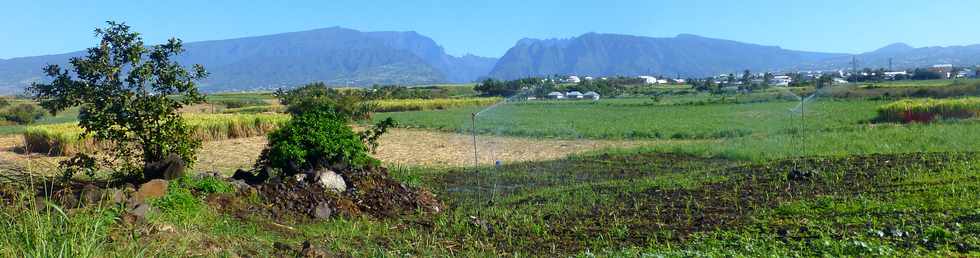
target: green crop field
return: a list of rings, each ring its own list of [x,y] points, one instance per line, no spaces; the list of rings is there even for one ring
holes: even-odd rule
[[[255,212],[269,205],[256,192],[233,194],[228,182],[190,177],[171,182],[166,196],[152,203],[160,207],[137,226],[116,220],[121,207],[88,206],[60,214],[57,209],[24,209],[39,202],[28,197],[0,192],[12,205],[0,209],[0,245],[27,249],[0,249],[0,257],[32,253],[43,257],[62,249],[34,245],[44,241],[71,247],[70,256],[297,256],[305,242],[338,256],[591,257],[827,257],[980,256],[980,177],[980,120],[971,116],[951,116],[974,108],[973,99],[956,96],[934,99],[866,95],[861,86],[831,91],[800,108],[783,89],[747,94],[714,95],[670,88],[648,97],[571,101],[540,100],[492,103],[486,99],[394,100],[395,104],[421,106],[442,102],[468,102],[438,110],[374,113],[374,122],[393,117],[401,128],[468,134],[475,112],[478,137],[511,137],[540,141],[632,141],[656,139],[680,139],[641,147],[596,149],[558,159],[505,163],[496,166],[435,168],[409,164],[388,164],[388,172],[405,187],[427,187],[445,206],[439,214],[415,213],[396,217],[338,216],[320,221]],[[891,114],[914,109],[942,114],[944,118],[917,124],[881,119],[882,113]],[[940,89],[937,94],[952,94],[931,80],[918,86]],[[226,134],[228,126],[215,122],[218,134]],[[396,146],[404,139],[381,138]],[[812,88],[793,88],[793,92],[812,92]],[[440,150],[413,150],[422,153],[436,153]]]
[[[672,105],[660,105],[648,99],[613,99],[596,101],[539,101],[499,105],[495,108],[482,113],[476,118],[479,133],[531,137],[612,139],[658,138],[689,139],[704,139],[727,138],[754,135],[777,135],[792,132],[799,128],[800,113],[790,111],[800,103],[796,102],[773,102],[738,104]],[[806,107],[807,130],[821,131],[847,130],[864,126],[875,117],[877,107],[888,102],[878,101],[817,101]],[[376,119],[393,118],[405,127],[433,129],[456,132],[468,132],[471,128],[470,114],[480,111],[483,107],[473,107],[438,111],[402,112],[379,114]]]

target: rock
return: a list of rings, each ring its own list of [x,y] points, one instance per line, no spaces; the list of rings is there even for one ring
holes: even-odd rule
[[[56,192],[52,195],[52,199],[56,202],[55,203],[64,208],[73,208],[78,207],[78,200],[76,196],[67,190],[64,190]],[[40,206],[43,207],[45,206]]]
[[[101,201],[102,197],[102,190],[95,186],[90,184],[86,184],[83,188],[80,193],[79,198],[84,204],[95,204]]]
[[[124,224],[129,225],[134,225],[139,223],[145,220],[146,216],[151,210],[151,206],[146,203],[140,203],[135,207],[129,210],[122,215],[122,220]]]
[[[300,253],[300,257],[309,258],[317,258],[328,257],[328,255],[323,251],[318,248],[313,247],[313,246],[308,239],[307,241],[304,241],[301,252]]]
[[[212,171],[210,172],[205,172],[196,174],[195,177],[196,179],[200,179],[215,178],[220,179],[224,177],[218,172],[216,171]]]
[[[143,203],[138,205],[138,206],[131,210],[129,212],[139,218],[145,218],[146,215],[149,211],[151,207],[148,203]]]
[[[239,169],[233,174],[232,179],[238,180],[242,180],[246,183],[250,185],[256,185],[264,183],[265,181],[269,179],[269,174],[267,170],[260,170],[258,174],[253,174],[252,172],[241,169]]]
[[[333,213],[333,209],[326,203],[320,203],[314,208],[313,213],[313,217],[317,219],[325,219],[329,218],[332,214]]]
[[[793,181],[805,181],[814,179],[817,175],[817,171],[812,171],[802,170],[792,169],[787,175],[787,179]]]
[[[186,165],[182,158],[177,154],[171,153],[160,161],[149,163],[144,167],[144,176],[148,178],[157,179],[163,179],[170,180],[179,178],[184,176],[185,172],[185,167]]]
[[[127,198],[125,191],[120,189],[109,189],[111,190],[107,190],[107,194],[108,201],[112,204],[117,204],[126,202]]]
[[[245,180],[237,179],[239,180],[233,180],[229,181],[229,184],[233,186],[236,190],[241,191],[245,190],[246,189],[251,188],[251,184],[250,186]]]
[[[315,182],[320,185],[325,189],[332,191],[339,192],[337,193],[346,191],[347,187],[346,183],[343,177],[333,171],[325,169],[321,169],[314,172]]]
[[[154,198],[158,198],[162,197],[166,194],[168,186],[168,181],[161,179],[155,179],[141,185],[137,191],[133,195],[129,202],[132,204],[137,204],[142,203],[149,199]]]

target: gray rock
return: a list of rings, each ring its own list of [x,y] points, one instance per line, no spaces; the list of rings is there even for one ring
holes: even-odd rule
[[[137,206],[133,209],[128,212],[140,219],[145,218],[145,217],[149,211],[150,211],[151,207],[150,205],[146,203],[142,203]]]
[[[325,169],[322,169],[314,172],[315,182],[323,187],[328,190],[338,192],[342,192],[346,191],[347,187],[346,183],[343,177],[333,171]]]
[[[185,169],[186,165],[182,158],[178,154],[171,153],[160,161],[149,163],[144,167],[144,176],[153,179],[165,179],[170,180],[182,177],[185,173]]]
[[[112,204],[116,204],[123,203],[127,200],[127,196],[125,191],[120,189],[109,189],[111,190],[107,190],[107,195],[108,201]]]
[[[93,185],[89,184],[84,186],[80,193],[79,199],[85,204],[95,204],[101,201],[102,197],[102,190],[97,187]]]
[[[237,180],[233,180],[229,181],[230,184],[238,190],[240,191],[251,187],[245,180],[239,179]]]
[[[314,208],[313,213],[314,218],[319,219],[324,219],[329,218],[332,214],[333,211],[331,207],[326,203],[320,203]]]

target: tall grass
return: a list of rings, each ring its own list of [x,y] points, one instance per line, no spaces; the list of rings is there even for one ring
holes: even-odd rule
[[[263,136],[279,127],[279,126],[289,120],[289,115],[279,114],[185,114],[184,116],[187,121],[188,125],[192,128],[194,137],[200,140],[208,141],[259,136]]]
[[[910,122],[930,122],[937,119],[958,119],[971,118],[980,116],[980,98],[972,97],[974,98],[948,99],[913,99],[901,100],[878,107],[877,114],[877,121],[912,123]]]
[[[0,251],[1,257],[102,257],[107,245],[109,227],[115,217],[112,210],[101,207],[97,207],[69,212],[60,207],[49,202],[44,202],[37,197],[21,192],[10,205],[0,208]]]
[[[184,114],[185,120],[192,131],[192,136],[198,140],[207,141],[260,136],[267,134],[289,119],[288,115],[280,114]],[[53,156],[62,156],[82,152],[93,151],[103,146],[90,138],[81,137],[83,130],[75,123],[62,123],[64,124],[42,125],[27,128],[23,134],[25,145],[25,150],[36,153],[46,153]]]
[[[426,110],[439,110],[458,107],[479,106],[487,106],[498,102],[502,99],[498,97],[485,98],[476,97],[472,98],[459,98],[437,99],[401,99],[383,100],[371,101],[376,107],[375,112],[419,111]]]

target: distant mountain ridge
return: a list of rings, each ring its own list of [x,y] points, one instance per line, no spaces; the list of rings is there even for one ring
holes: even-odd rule
[[[962,67],[971,67],[980,65],[980,44],[961,46],[935,47],[924,47],[916,48],[903,43],[894,43],[870,52],[849,56],[826,59],[804,65],[800,68],[809,69],[829,69],[848,68],[852,67],[851,61],[857,61],[857,68],[882,68],[905,69],[921,67],[927,67],[937,64],[950,64]]]
[[[443,48],[429,38],[414,32],[365,32],[337,27],[322,29],[243,38],[185,43],[186,52],[176,59],[183,64],[202,64],[211,73],[210,77],[202,82],[202,89],[210,91],[244,90],[260,88],[289,87],[315,81],[322,81],[331,85],[350,86],[367,86],[375,84],[420,84],[454,82],[469,82],[487,74],[497,59],[469,55],[458,57],[446,54]],[[44,80],[40,69],[47,64],[66,64],[70,57],[81,56],[85,53],[80,51],[65,54],[7,59],[0,61],[0,92],[14,93],[35,81]]]
[[[747,69],[758,72],[764,71],[831,70],[851,68],[853,59],[857,61],[859,67],[904,69],[930,66],[936,64],[952,64],[958,66],[974,66],[980,64],[980,45],[915,48],[903,43],[895,43],[870,52],[859,54],[825,53],[783,49],[779,47],[759,45],[728,40],[708,38],[690,34],[681,34],[672,38],[657,38],[615,34],[587,33],[580,36],[566,39],[521,39],[502,57],[490,73],[491,78],[512,79],[530,76],[566,75],[571,74],[583,76],[615,76],[656,75],[690,77],[710,76],[725,73],[735,73]]]
[[[555,75],[608,76],[662,75],[666,76],[697,77],[737,72],[747,69],[754,71],[781,71],[849,69],[855,59],[859,67],[907,69],[948,63],[958,66],[974,66],[980,63],[980,45],[916,48],[903,43],[895,43],[870,52],[854,54],[811,52],[682,34],[675,37],[659,38],[616,34],[588,33],[567,39],[521,39],[500,58],[469,55],[457,56],[448,55],[443,48],[432,39],[413,31],[389,31],[365,32],[339,27],[321,29],[242,38],[185,43],[186,52],[176,59],[183,64],[203,64],[212,75],[200,84],[204,91],[224,91],[266,89],[295,86],[316,81],[338,86],[367,86],[375,84],[415,85],[437,83],[469,82],[483,78],[513,79],[522,77]],[[42,67],[47,64],[66,64],[70,57],[81,56],[83,51],[63,54],[0,59],[0,94],[18,94],[32,82],[43,81]]]
[[[587,33],[570,39],[552,39],[544,40],[522,39],[502,57],[491,72],[490,77],[509,79],[530,76],[540,76],[556,74],[573,74],[597,76],[607,76],[622,75],[629,76],[658,74],[672,76],[704,76],[746,69],[757,70],[772,70],[834,57],[845,56],[845,54],[823,53],[787,50],[772,46],[765,46],[726,40],[708,38],[687,34],[682,34],[672,38],[655,38],[616,34]]]

